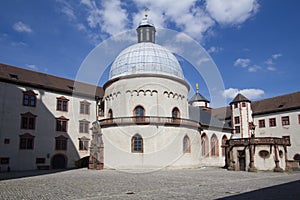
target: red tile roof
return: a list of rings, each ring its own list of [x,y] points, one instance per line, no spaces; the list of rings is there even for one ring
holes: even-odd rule
[[[251,104],[253,115],[257,115],[264,114],[273,113],[292,110],[300,109],[300,92],[296,92],[294,93],[288,94],[270,98],[252,102]],[[224,107],[213,109],[212,108],[211,114],[215,117],[219,119],[230,119],[231,117],[231,110],[230,106],[226,106],[228,107]]]
[[[102,99],[104,92],[102,87],[80,82],[51,75],[24,69],[9,65],[0,63],[0,81],[5,82],[28,86],[35,88],[41,89],[58,92],[67,94],[71,94],[81,96],[86,96],[92,98],[98,97]]]

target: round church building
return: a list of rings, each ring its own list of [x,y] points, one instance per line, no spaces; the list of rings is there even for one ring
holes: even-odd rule
[[[130,46],[121,52],[114,61],[110,70],[109,79],[103,87],[105,91],[104,97],[104,119],[98,121],[101,128],[100,140],[101,152],[96,153],[104,168],[121,169],[149,169],[172,168],[197,167],[201,164],[201,141],[200,126],[199,122],[189,119],[189,108],[188,98],[189,86],[185,80],[182,69],[177,59],[169,50],[155,43],[155,28],[152,22],[145,16],[137,28],[138,43]],[[93,156],[93,147],[91,147],[91,156]]]

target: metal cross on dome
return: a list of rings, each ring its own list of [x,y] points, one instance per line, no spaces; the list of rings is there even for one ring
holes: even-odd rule
[[[145,10],[145,17],[148,17],[148,13],[149,9],[148,7],[145,7],[144,12]]]

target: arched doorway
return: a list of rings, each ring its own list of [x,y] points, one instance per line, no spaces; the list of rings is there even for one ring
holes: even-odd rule
[[[65,155],[59,154],[57,154],[53,156],[51,160],[51,168],[54,169],[65,169],[67,166],[67,157]]]

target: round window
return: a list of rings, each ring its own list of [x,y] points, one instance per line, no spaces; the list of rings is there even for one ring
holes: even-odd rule
[[[269,157],[270,155],[269,151],[265,150],[261,150],[260,152],[259,150],[259,156],[265,159]]]

